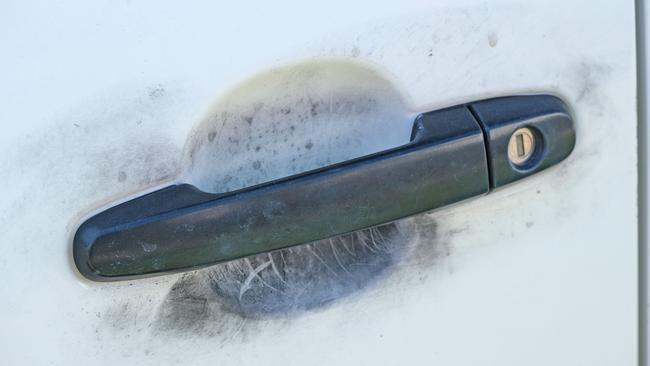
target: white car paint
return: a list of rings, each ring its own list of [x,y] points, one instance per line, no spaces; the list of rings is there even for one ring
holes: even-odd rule
[[[218,364],[360,364],[631,365],[636,363],[637,289],[636,97],[634,6],[632,2],[541,1],[516,4],[510,1],[449,1],[353,2],[336,0],[320,5],[288,1],[250,3],[156,2],[11,2],[0,13],[2,56],[0,79],[0,167],[4,174],[0,216],[1,321],[0,342],[6,364]],[[573,155],[556,167],[490,195],[416,218],[436,228],[419,228],[418,245],[436,247],[431,257],[403,260],[387,275],[354,294],[315,310],[257,319],[230,316],[209,318],[208,332],[162,331],[155,326],[168,292],[182,274],[118,283],[92,283],[78,275],[71,258],[71,236],[82,218],[105,203],[185,177],[208,189],[210,179],[231,168],[228,154],[198,170],[188,157],[193,133],[199,132],[212,111],[235,96],[242,82],[261,79],[270,70],[306,62],[321,63],[329,60],[356,65],[380,76],[362,79],[369,85],[376,81],[404,99],[387,110],[400,120],[375,120],[362,139],[325,150],[341,159],[405,143],[413,113],[498,95],[548,91],[564,98],[573,109],[578,139]],[[323,142],[354,127],[333,124],[321,126],[313,141]],[[277,167],[262,174],[248,168],[241,184],[286,172]],[[301,167],[320,164],[329,156],[323,150],[301,158]],[[255,156],[241,150],[236,163],[245,167]],[[247,91],[264,90],[260,83]],[[292,156],[289,148],[278,159]]]

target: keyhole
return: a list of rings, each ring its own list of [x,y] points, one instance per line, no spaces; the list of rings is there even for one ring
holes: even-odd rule
[[[508,144],[508,157],[511,162],[516,165],[521,165],[529,161],[532,156],[535,149],[535,138],[533,132],[528,128],[520,128],[513,133]]]
[[[517,136],[516,134],[517,142],[517,153],[519,157],[523,157],[525,155],[524,140],[523,134],[518,134]]]

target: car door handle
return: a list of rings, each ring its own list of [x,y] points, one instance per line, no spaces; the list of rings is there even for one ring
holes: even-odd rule
[[[418,115],[414,123],[410,142],[403,146],[277,180],[222,194],[205,193],[188,184],[173,185],[107,209],[83,222],[77,230],[73,240],[73,258],[80,273],[89,279],[99,281],[128,279],[164,273],[183,271],[314,241],[390,222],[477,196],[535,173],[561,161],[570,154],[575,143],[573,121],[566,105],[559,98],[548,95],[526,95],[497,98],[470,103]]]

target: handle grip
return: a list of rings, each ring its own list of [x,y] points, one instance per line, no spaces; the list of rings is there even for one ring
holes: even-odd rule
[[[493,99],[421,114],[416,118],[410,142],[403,146],[270,182],[223,194],[205,193],[188,184],[174,185],[110,208],[85,221],[77,230],[73,245],[74,260],[81,273],[90,280],[104,281],[134,278],[162,273],[182,271],[314,241],[382,224],[437,208],[472,197],[486,194],[489,190],[537,172],[565,158],[571,151],[575,142],[573,123],[564,103],[553,96],[537,95]],[[508,139],[521,126],[533,131],[538,141],[534,153],[526,166],[517,166],[508,161]]]

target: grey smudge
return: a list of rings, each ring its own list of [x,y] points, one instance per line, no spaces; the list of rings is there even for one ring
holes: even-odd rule
[[[360,55],[360,48],[358,46],[354,46],[352,49],[350,54],[351,56],[356,58],[357,57]]]
[[[496,33],[492,32],[488,34],[488,41],[489,47],[493,48],[497,46],[498,41],[498,37]]]
[[[165,90],[163,86],[159,84],[159,85],[156,86],[152,88],[150,88],[148,93],[150,98],[153,100],[161,98],[165,94]]]
[[[391,265],[402,255],[396,250],[408,240],[408,235],[401,234],[393,223],[383,226],[272,253],[259,255],[216,267],[206,273],[210,287],[221,299],[226,308],[249,318],[271,313],[283,313],[309,309],[325,305],[359,290],[376,280],[383,274],[391,269]]]

